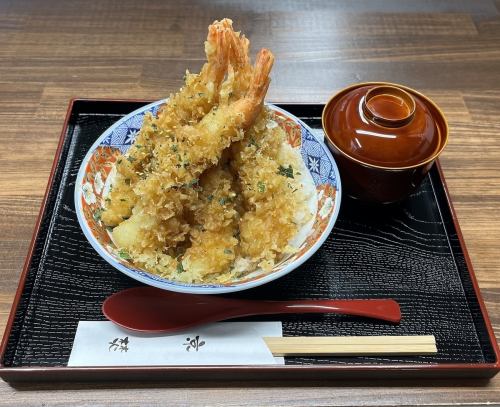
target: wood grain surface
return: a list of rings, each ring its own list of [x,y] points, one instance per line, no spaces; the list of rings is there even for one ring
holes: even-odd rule
[[[0,0],[0,330],[5,325],[47,180],[69,99],[73,97],[127,98],[161,99],[180,86],[185,69],[198,70],[204,59],[202,43],[208,24],[216,18],[229,17],[251,38],[253,54],[262,46],[270,47],[277,59],[268,98],[272,101],[301,102],[325,102],[332,93],[354,82],[367,81],[392,81],[416,88],[435,100],[445,112],[450,124],[450,140],[441,161],[458,217],[493,324],[498,334],[500,323],[500,127],[500,0],[429,0],[417,2],[408,0],[270,1],[176,1],[142,0],[103,1]],[[500,403],[500,376],[490,381],[406,381],[289,383],[220,383],[169,385],[161,383],[95,384],[25,384],[15,388],[0,382],[0,405],[289,405],[387,405]]]

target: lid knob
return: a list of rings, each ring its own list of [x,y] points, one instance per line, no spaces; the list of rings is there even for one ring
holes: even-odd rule
[[[374,123],[386,127],[400,127],[410,123],[415,114],[416,105],[415,101],[411,95],[403,89],[393,86],[384,85],[374,87],[367,92],[362,102],[362,106],[364,117]]]

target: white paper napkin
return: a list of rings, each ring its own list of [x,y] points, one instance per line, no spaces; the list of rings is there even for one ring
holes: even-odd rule
[[[162,335],[143,334],[125,330],[108,321],[80,321],[78,327],[69,361],[67,366],[106,366],[171,365],[243,365],[284,364],[284,358],[274,358],[262,338],[265,336],[282,337],[282,322],[224,322],[207,325],[189,330],[180,334]]]

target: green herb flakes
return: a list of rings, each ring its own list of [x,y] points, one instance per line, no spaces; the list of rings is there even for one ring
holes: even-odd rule
[[[126,250],[122,249],[120,249],[118,253],[118,256],[123,259],[128,260],[132,260],[132,258]]]
[[[103,210],[102,208],[98,208],[94,213],[93,216],[94,220],[98,222],[99,220],[100,222],[101,218]]]
[[[176,269],[178,273],[183,273],[185,270],[182,264],[182,262],[178,262],[177,267]]]
[[[193,188],[198,185],[199,179],[195,178],[196,179],[192,179],[187,185],[187,187],[192,188]]]
[[[281,165],[278,168],[278,174],[289,178],[294,178],[293,169],[291,165],[287,166],[289,167],[287,168]]]
[[[264,182],[260,181],[258,181],[257,186],[258,190],[260,193],[264,193],[266,189],[266,186]]]
[[[251,137],[249,141],[248,146],[255,146],[257,148],[261,147],[259,145],[253,137]]]

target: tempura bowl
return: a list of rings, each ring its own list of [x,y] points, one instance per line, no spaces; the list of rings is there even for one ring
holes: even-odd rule
[[[114,164],[119,154],[124,153],[130,148],[140,130],[145,114],[149,112],[155,115],[160,107],[167,100],[161,100],[145,106],[122,118],[104,132],[92,146],[86,155],[80,167],[75,187],[75,204],[78,220],[82,230],[89,242],[101,257],[116,269],[130,277],[145,284],[172,291],[197,294],[218,294],[244,290],[256,287],[284,276],[302,264],[316,252],[330,234],[339,213],[341,197],[341,185],[338,169],[334,159],[325,144],[316,137],[311,129],[298,118],[274,105],[266,104],[274,113],[274,119],[287,133],[287,141],[292,147],[300,148],[301,156],[314,184],[315,196],[312,201],[316,208],[311,227],[297,251],[292,255],[283,259],[269,272],[258,270],[223,284],[190,284],[167,279],[138,268],[125,258],[120,257],[120,253],[112,242],[110,232],[102,222],[100,218],[105,202],[105,192],[113,173]]]

